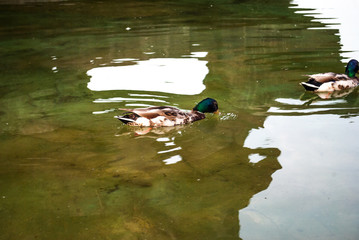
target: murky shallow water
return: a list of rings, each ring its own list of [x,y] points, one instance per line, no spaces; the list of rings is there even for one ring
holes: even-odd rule
[[[0,209],[1,239],[262,239],[357,239],[359,218],[357,191],[358,168],[355,138],[358,134],[358,90],[342,96],[319,96],[304,92],[298,84],[305,74],[326,71],[343,72],[344,64],[338,31],[299,13],[297,7],[287,1],[266,2],[260,1],[221,1],[216,3],[179,1],[174,2],[150,1],[68,1],[0,5],[1,35],[0,40],[1,68],[0,129]],[[120,113],[116,108],[168,105],[190,110],[195,103],[208,96],[218,99],[221,114],[190,125],[173,128],[135,129],[124,126],[112,117]]]

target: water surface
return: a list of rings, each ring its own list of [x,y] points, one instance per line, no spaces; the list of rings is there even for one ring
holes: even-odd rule
[[[0,7],[0,55],[2,60],[0,64],[0,187],[1,239],[315,239],[355,239],[359,236],[358,187],[358,168],[356,143],[359,103],[357,90],[345,93],[318,95],[304,92],[298,82],[305,80],[304,74],[328,71],[343,72],[348,51],[343,55],[338,30],[301,13],[299,1],[251,1],[169,1],[3,1]],[[213,97],[219,102],[220,116],[208,114],[206,119],[189,125],[170,128],[140,129],[125,126],[113,117],[121,113],[118,108],[170,105],[189,110],[204,97]]]

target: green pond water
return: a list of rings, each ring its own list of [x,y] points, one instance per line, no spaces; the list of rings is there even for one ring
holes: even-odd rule
[[[357,90],[337,96],[319,96],[313,93],[306,93],[298,83],[306,79],[305,74],[329,71],[343,72],[347,59],[343,59],[338,31],[299,12],[288,0],[270,1],[261,0],[247,1],[148,1],[144,0],[104,1],[3,1],[0,7],[0,227],[0,239],[321,239],[359,239],[359,170],[357,138],[359,134],[359,95]],[[205,97],[215,98],[219,102],[220,115],[207,114],[207,118],[189,125],[172,128],[139,129],[126,126],[113,117],[122,113],[117,108],[169,105],[189,110]]]

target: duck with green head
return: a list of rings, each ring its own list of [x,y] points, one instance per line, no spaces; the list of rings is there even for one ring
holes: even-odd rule
[[[337,74],[332,72],[316,74],[312,75],[307,75],[309,78],[307,82],[300,83],[305,89],[309,91],[320,92],[329,92],[338,91],[351,88],[357,87],[359,84],[359,79],[355,75],[359,69],[359,64],[357,60],[353,59],[348,62],[345,70],[345,74]]]
[[[158,106],[146,108],[126,109],[118,109],[126,111],[123,116],[116,116],[119,120],[128,125],[132,126],[153,127],[172,126],[181,125],[189,123],[200,120],[205,118],[205,113],[218,113],[218,105],[217,101],[211,98],[206,98],[197,104],[191,111],[187,112],[174,107],[168,106]]]

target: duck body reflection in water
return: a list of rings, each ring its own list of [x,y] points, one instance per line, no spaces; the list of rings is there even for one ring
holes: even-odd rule
[[[197,104],[190,112],[186,112],[174,107],[168,106],[151,107],[147,108],[127,109],[119,109],[126,111],[125,115],[115,117],[124,123],[131,126],[156,127],[166,127],[186,124],[189,123],[200,120],[205,118],[205,113],[214,113],[218,112],[218,105],[217,101],[211,98],[206,98]]]

